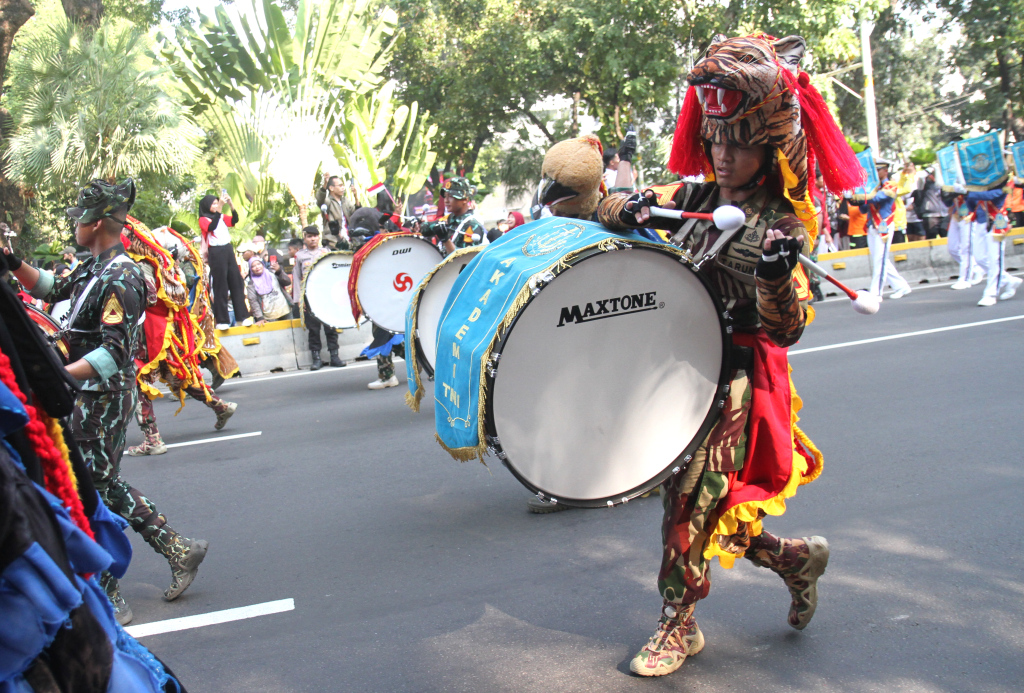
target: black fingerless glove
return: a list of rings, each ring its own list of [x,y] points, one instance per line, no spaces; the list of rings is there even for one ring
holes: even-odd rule
[[[641,192],[631,194],[619,214],[619,220],[623,223],[635,227],[638,223],[635,215],[640,212],[643,207],[648,207],[652,206],[652,201]]]
[[[630,129],[626,134],[618,150],[618,155],[621,161],[631,162],[636,150],[638,141],[636,133]]]
[[[4,259],[6,263],[8,269],[13,272],[19,269],[23,263],[21,259],[16,256],[13,251],[8,254],[3,254]]]
[[[763,251],[762,258],[758,261],[755,271],[756,276],[766,280],[776,280],[789,274],[796,266],[799,260],[799,255],[802,245],[802,239],[788,238],[778,239],[771,242],[769,251]]]

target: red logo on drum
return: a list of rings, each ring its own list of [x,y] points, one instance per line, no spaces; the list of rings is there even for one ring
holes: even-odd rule
[[[396,277],[393,283],[393,286],[396,291],[401,292],[409,291],[413,286],[413,281],[410,275],[406,273],[399,273]]]

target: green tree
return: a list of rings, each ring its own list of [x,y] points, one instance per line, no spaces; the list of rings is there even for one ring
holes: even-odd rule
[[[164,173],[183,173],[197,153],[201,133],[169,86],[165,70],[152,64],[147,57],[145,36],[129,24],[103,23],[91,36],[65,18],[56,18],[19,38],[20,49],[12,66],[13,76],[10,97],[18,129],[7,145],[9,161],[5,174],[28,186],[51,186],[66,193],[93,177],[108,179],[147,172]]]

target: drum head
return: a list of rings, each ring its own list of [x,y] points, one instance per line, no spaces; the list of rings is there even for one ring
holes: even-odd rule
[[[527,304],[499,347],[501,356],[491,394],[490,419],[510,469],[529,488],[573,505],[596,506],[631,498],[650,489],[672,473],[678,457],[696,450],[717,418],[720,389],[727,379],[727,335],[718,302],[705,286],[703,279],[672,255],[655,250],[638,248],[596,254],[580,261],[556,277]]]
[[[472,246],[470,252],[461,252],[457,255],[449,256],[431,277],[420,295],[417,307],[417,339],[420,347],[417,353],[420,363],[429,375],[433,375],[436,356],[437,338],[437,330],[447,298],[459,274],[476,256],[476,251],[482,250],[484,246]]]
[[[352,311],[348,291],[348,283],[352,261],[352,253],[336,252],[321,257],[310,269],[305,282],[305,296],[309,304],[310,311],[318,320],[336,329],[351,329],[357,327]]]
[[[437,265],[441,255],[430,242],[415,236],[394,237],[372,249],[365,257],[360,267],[356,285],[356,292],[363,311],[371,321],[381,328],[397,334],[405,332],[405,317],[414,289],[429,271]]]
[[[70,313],[71,307],[71,300],[64,300],[55,303],[50,307],[49,314],[58,324],[63,323],[65,317]]]

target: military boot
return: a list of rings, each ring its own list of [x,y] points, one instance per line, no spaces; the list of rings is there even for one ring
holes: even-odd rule
[[[104,590],[113,607],[115,618],[121,626],[125,626],[133,620],[133,613],[130,607],[119,592],[119,587],[117,579],[109,572],[103,571],[100,577],[100,585]]]
[[[777,538],[764,531],[760,536],[752,538],[750,547],[744,555],[758,566],[768,568],[782,577],[792,597],[791,607],[788,616],[788,624],[796,630],[803,630],[813,617],[817,606],[817,581],[826,569],[829,558],[829,547],[826,539],[819,536],[800,539]]]
[[[238,403],[228,402],[221,400],[214,408],[216,416],[215,430],[219,431],[223,429],[228,421],[237,409]]]
[[[630,670],[635,674],[642,676],[662,676],[673,672],[681,666],[687,657],[697,655],[703,648],[705,643],[704,638],[693,616],[694,604],[681,605],[665,602],[663,608],[657,631],[630,663]]]
[[[310,369],[312,371],[316,371],[322,368],[323,364],[320,355],[319,351],[311,351],[312,363]]]
[[[136,446],[132,446],[127,449],[126,453],[131,456],[138,456],[159,455],[167,452],[167,448],[159,433],[146,433],[143,444]]]
[[[345,361],[341,360],[339,355],[339,351],[336,349],[330,351],[330,358],[329,365],[332,367],[344,367],[347,365]]]
[[[193,581],[198,571],[199,566],[204,559],[208,549],[208,542],[204,540],[189,539],[176,534],[164,554],[167,558],[172,572],[172,580],[170,586],[164,593],[165,601],[172,601],[180,597]]]

